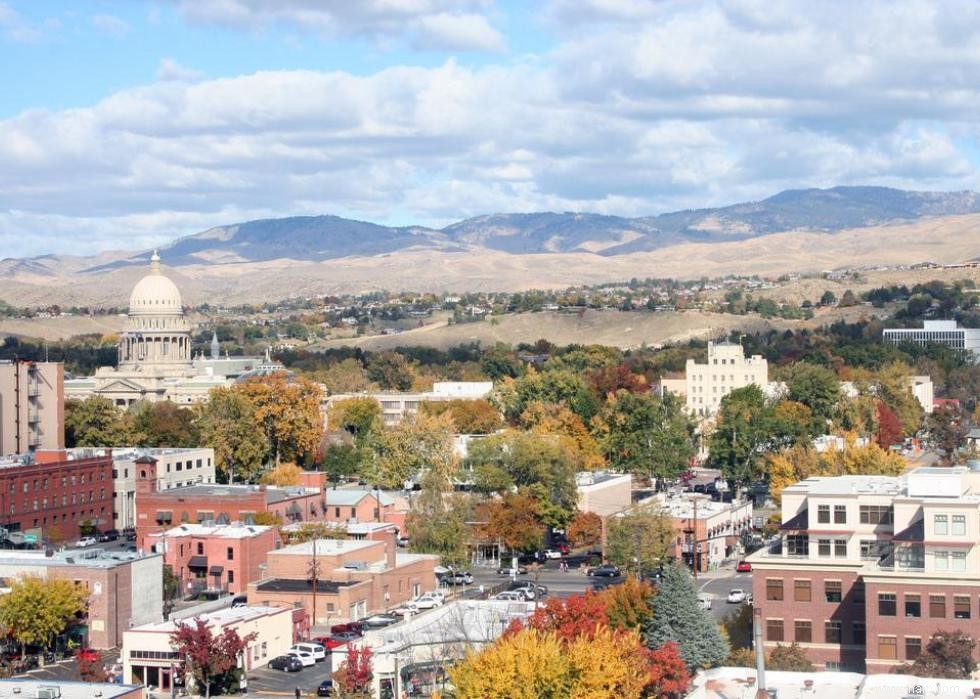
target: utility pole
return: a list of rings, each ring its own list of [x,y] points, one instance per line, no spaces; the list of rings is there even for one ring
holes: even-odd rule
[[[699,557],[698,553],[699,547],[697,525],[697,498],[692,500],[693,508],[693,534],[692,549],[693,571],[693,576],[696,583],[698,579]]]
[[[310,636],[312,636],[313,627],[316,625],[317,596],[317,592],[319,573],[319,564],[317,558],[317,537],[312,538],[312,560],[310,566],[310,572],[312,592],[312,602]]]

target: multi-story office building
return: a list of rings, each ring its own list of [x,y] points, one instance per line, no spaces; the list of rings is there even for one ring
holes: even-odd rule
[[[973,352],[976,358],[980,359],[980,329],[960,328],[955,320],[926,320],[921,329],[884,329],[883,334],[883,341],[893,344],[900,344],[909,342],[921,345],[936,343],[945,345],[953,349]]]
[[[782,494],[782,537],[778,544],[752,555],[754,603],[761,616],[766,647],[797,641],[814,663],[827,669],[848,669],[887,672],[896,665],[914,660],[937,630],[961,630],[974,637],[980,636],[980,471],[958,468],[919,468],[901,477],[853,476],[810,478],[785,489]]]
[[[454,400],[472,400],[486,397],[493,389],[492,382],[464,382],[435,382],[432,391],[424,392],[386,392],[351,394],[339,394],[328,397],[323,406],[324,415],[328,413],[330,405],[336,402],[352,398],[370,398],[376,400],[381,408],[383,421],[387,425],[398,424],[407,416],[417,413],[422,402],[442,402]]]
[[[742,345],[727,343],[709,343],[707,364],[698,364],[692,359],[687,360],[684,384],[687,411],[700,417],[711,417],[718,411],[722,398],[733,390],[754,384],[764,391],[768,387],[768,369],[767,362],[760,354],[745,358]],[[678,380],[667,381],[661,383],[664,390],[678,390]]]
[[[62,363],[19,361],[0,361],[0,455],[21,454],[41,449],[58,449],[64,447],[64,372]]]
[[[113,496],[112,459],[108,454],[77,454],[60,450],[40,450],[33,453],[6,457],[0,460],[0,524],[8,532],[27,532],[39,542],[42,537],[54,541],[61,541],[77,537],[80,533],[80,525],[86,523],[99,530],[112,528],[112,500]]]

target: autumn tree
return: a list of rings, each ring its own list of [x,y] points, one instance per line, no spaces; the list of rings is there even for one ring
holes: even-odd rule
[[[314,540],[325,539],[346,539],[348,535],[345,527],[322,521],[310,521],[297,523],[281,530],[282,536],[291,544],[303,543]]]
[[[363,439],[372,431],[380,428],[382,416],[381,406],[376,399],[367,397],[354,397],[331,402],[327,417],[327,425],[330,430],[345,430],[355,438],[359,444],[363,443]]]
[[[808,407],[815,419],[823,424],[823,428],[820,432],[826,431],[826,424],[833,416],[841,395],[839,378],[830,370],[821,366],[805,362],[799,362],[786,369],[787,398]]]
[[[526,626],[541,632],[551,632],[556,634],[559,639],[566,642],[581,638],[593,638],[600,628],[610,626],[605,598],[589,589],[583,594],[575,595],[565,598],[549,598],[542,605],[538,605],[534,612],[527,620]]]
[[[649,383],[643,374],[634,373],[626,362],[611,366],[605,366],[592,371],[588,376],[588,383],[595,393],[602,398],[610,395],[614,395],[620,391],[626,391],[632,393],[647,393],[650,389]]]
[[[495,399],[502,408],[506,418],[515,424],[530,404],[534,402],[563,405],[576,414],[587,424],[598,412],[601,405],[599,400],[579,374],[569,369],[556,369],[540,371],[531,368],[524,375],[517,379],[503,382],[495,387]]]
[[[124,419],[128,419],[132,433],[136,436],[136,443],[140,446],[159,448],[197,447],[200,443],[200,434],[196,422],[196,415],[192,409],[179,406],[169,401],[150,402],[140,401],[129,408]]]
[[[215,450],[215,464],[219,474],[228,482],[239,481],[253,482],[259,477],[263,465],[269,453],[269,445],[261,431],[256,428],[256,411],[254,405],[245,397],[231,387],[220,387],[211,390],[208,402],[200,407],[198,425],[201,432],[202,442]]]
[[[884,366],[873,375],[871,384],[877,398],[885,402],[895,413],[902,423],[905,434],[913,434],[918,431],[922,424],[924,413],[923,409],[913,393],[910,382],[912,371],[908,365],[900,362],[893,362]]]
[[[941,454],[943,464],[952,465],[955,459],[957,451],[964,444],[969,428],[960,410],[947,404],[937,408],[929,417],[928,421],[930,441]]]
[[[477,508],[477,518],[481,523],[478,528],[481,537],[487,540],[499,540],[509,551],[520,551],[533,549],[541,545],[544,529],[538,501],[524,493],[505,493],[504,495],[482,504]]]
[[[197,618],[180,622],[170,636],[171,645],[185,664],[184,669],[185,675],[192,678],[197,691],[203,691],[205,696],[210,698],[212,689],[224,686],[237,680],[237,668],[238,658],[256,637],[254,632],[242,637],[232,628],[226,626],[221,633],[215,636],[204,619]]]
[[[963,631],[939,631],[934,634],[917,659],[912,663],[895,668],[895,672],[923,677],[950,679],[970,679],[977,670],[977,663],[973,656],[977,641]]]
[[[103,683],[109,681],[110,674],[106,669],[103,663],[100,659],[92,657],[88,655],[80,655],[77,662],[79,674],[83,682],[92,683]]]
[[[405,482],[429,470],[435,470],[444,478],[450,478],[458,472],[459,461],[454,449],[452,423],[448,416],[435,416],[419,413],[407,417],[397,425],[371,432],[365,443],[366,454],[361,473],[364,478],[373,484],[389,488],[402,488]]]
[[[93,396],[83,400],[70,399],[65,401],[65,442],[67,447],[109,447],[130,444],[131,430],[123,414],[109,399],[99,396]]]
[[[366,371],[361,362],[351,356],[316,373],[315,379],[324,385],[327,391],[332,394],[363,392],[369,390],[371,384]]]
[[[729,645],[708,610],[701,608],[696,587],[690,573],[681,565],[675,562],[665,567],[658,593],[653,600],[653,615],[644,629],[644,638],[649,648],[659,648],[671,641],[678,643],[681,656],[689,670],[716,665],[725,660],[729,652]]]
[[[770,670],[782,671],[811,672],[815,669],[803,650],[795,641],[787,646],[779,644],[769,653],[766,662],[766,668]]]
[[[904,434],[902,424],[892,409],[887,406],[883,401],[878,401],[876,406],[877,426],[876,443],[885,450],[894,445],[902,443]]]
[[[395,352],[382,352],[372,357],[367,366],[367,374],[369,379],[383,390],[408,391],[412,386],[415,374],[414,369],[403,356]]]
[[[639,507],[631,510],[624,514],[608,518],[607,524],[608,530],[607,537],[606,556],[609,561],[641,577],[659,567],[666,558],[673,544],[675,533],[670,518],[660,511],[651,507]]]
[[[519,426],[535,434],[546,435],[559,440],[572,456],[578,468],[585,470],[596,470],[604,467],[606,463],[599,444],[580,416],[565,406],[534,401],[528,405],[519,418]]]
[[[340,699],[370,699],[372,695],[373,665],[373,654],[370,646],[359,646],[349,643],[346,655],[334,677]]]
[[[605,588],[598,596],[604,605],[609,626],[614,629],[639,630],[648,623],[652,615],[652,605],[656,590],[648,581],[642,581],[630,574],[623,583]]]
[[[602,530],[602,517],[592,512],[577,511],[569,523],[567,530],[567,535],[570,543],[576,548],[597,546],[601,542]]]
[[[655,697],[659,699],[678,699],[686,694],[690,686],[691,676],[680,652],[680,648],[676,642],[671,641],[658,648],[653,649],[650,653],[651,675],[648,687],[648,696]]]
[[[22,655],[27,644],[35,644],[48,647],[57,635],[61,634],[76,617],[87,609],[87,592],[69,580],[55,578],[46,579],[31,575],[26,575],[12,581],[9,592],[0,597],[0,628],[6,629],[17,642],[21,644]]]
[[[267,485],[271,485],[281,487],[299,485],[304,470],[292,462],[283,462],[269,470],[261,476],[260,483]]]
[[[406,522],[410,548],[413,552],[439,555],[443,565],[462,566],[468,559],[468,521],[472,508],[468,496],[454,491],[450,480],[439,476],[437,471],[429,471],[423,476],[420,490],[414,498]]]
[[[610,465],[616,470],[671,480],[687,469],[695,453],[693,422],[685,411],[682,402],[674,394],[667,393],[662,397],[621,391],[609,399],[595,423],[601,447]]]
[[[431,415],[450,414],[456,432],[463,434],[473,434],[480,435],[493,433],[503,426],[503,419],[500,413],[488,400],[482,399],[462,399],[446,401],[426,401],[421,404],[421,411]]]
[[[232,386],[254,407],[253,423],[265,436],[269,449],[269,454],[280,460],[306,464],[312,463],[320,444],[323,428],[320,406],[322,399],[322,392],[318,385],[305,379],[291,377],[283,371],[267,376],[252,378]]]

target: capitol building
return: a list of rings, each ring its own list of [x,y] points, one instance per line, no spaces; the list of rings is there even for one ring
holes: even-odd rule
[[[159,254],[155,251],[151,258],[149,273],[136,284],[131,293],[127,322],[118,345],[118,367],[99,367],[94,376],[64,380],[65,398],[83,399],[95,395],[110,399],[116,406],[125,407],[139,401],[168,401],[180,404],[192,404],[206,401],[211,389],[228,385],[253,375],[262,375],[284,370],[283,366],[266,357],[221,357],[216,336],[212,340],[210,356],[193,356],[190,324],[184,313],[181,295],[173,281],[163,274]]]

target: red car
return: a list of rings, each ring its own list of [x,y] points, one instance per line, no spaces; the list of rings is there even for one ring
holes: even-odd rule
[[[97,662],[102,658],[97,650],[90,648],[81,648],[76,651],[76,658],[80,661]]]
[[[752,568],[751,564],[747,561],[743,560],[737,564],[737,572],[741,573],[744,572],[751,572]]]
[[[559,551],[564,555],[569,554],[570,550],[568,544],[560,542],[555,545],[555,548]]]

